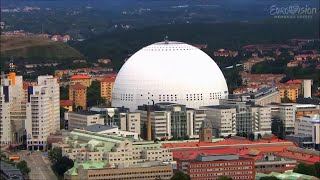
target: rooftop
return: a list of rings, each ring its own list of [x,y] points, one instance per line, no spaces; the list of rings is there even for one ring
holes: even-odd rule
[[[279,173],[273,172],[269,174],[257,173],[256,175],[256,179],[259,179],[263,177],[268,177],[273,176],[281,180],[295,180],[302,179],[306,180],[317,179],[316,177],[302,174],[293,172],[292,170],[288,170],[283,173]]]
[[[69,79],[73,80],[84,79],[90,79],[90,77],[86,75],[74,75]]]
[[[78,82],[79,83],[73,84],[75,85],[70,86],[70,88],[75,89],[86,89],[87,87]]]
[[[72,106],[73,104],[72,100],[60,100],[60,106]]]
[[[112,129],[119,128],[115,126],[109,126],[105,125],[93,124],[95,125],[88,126],[84,129],[87,131],[94,132],[99,132]]]

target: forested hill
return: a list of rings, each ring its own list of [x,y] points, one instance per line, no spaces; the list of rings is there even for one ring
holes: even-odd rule
[[[273,20],[264,22],[252,24],[244,23],[228,23],[206,24],[192,24],[170,25],[165,25],[127,31],[112,33],[105,33],[85,41],[73,44],[73,46],[90,59],[105,58],[107,57],[112,59],[116,69],[120,68],[128,54],[132,54],[141,48],[147,45],[158,41],[162,41],[168,35],[169,40],[182,41],[189,43],[201,43],[208,44],[208,48],[212,50],[220,48],[233,49],[239,49],[241,46],[252,43],[278,43],[287,42],[288,39],[293,38],[317,38],[319,35],[319,27],[317,24],[316,20],[305,21],[293,20],[283,20],[277,21]]]

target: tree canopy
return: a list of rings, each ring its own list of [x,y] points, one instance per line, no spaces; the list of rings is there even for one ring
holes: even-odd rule
[[[315,164],[309,165],[302,163],[299,164],[294,170],[294,172],[308,175],[313,176],[320,178],[320,162],[316,162]]]
[[[24,175],[28,175],[30,172],[31,171],[29,167],[28,166],[26,161],[23,160],[21,161],[18,163],[17,162],[17,167]]]
[[[170,180],[191,180],[190,176],[186,174],[182,173],[184,172],[179,171],[175,173],[173,177],[172,176]]]

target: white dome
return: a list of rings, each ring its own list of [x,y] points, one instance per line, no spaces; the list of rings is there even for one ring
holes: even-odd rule
[[[159,42],[143,48],[130,57],[122,67],[117,75],[114,86],[112,98],[112,107],[126,107],[131,110],[136,110],[138,106],[145,104],[151,105],[154,103],[169,102],[183,104],[191,108],[199,108],[200,106],[215,105],[219,104],[219,99],[224,98],[228,95],[228,89],[225,78],[216,63],[205,53],[197,48],[187,44],[179,42]]]

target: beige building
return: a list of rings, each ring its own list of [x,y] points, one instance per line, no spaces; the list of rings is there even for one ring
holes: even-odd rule
[[[126,166],[134,164],[152,161],[169,162],[173,162],[173,154],[166,148],[162,148],[160,143],[156,143],[152,141],[149,142],[136,140],[132,138],[126,138],[119,135],[108,135],[82,130],[73,130],[64,140],[64,142],[51,144],[54,147],[61,147],[64,155],[75,161],[80,163],[90,161],[98,161],[107,162],[111,167],[115,167],[117,165],[126,165]]]
[[[219,136],[228,136],[229,134],[234,135],[237,133],[236,130],[236,109],[228,106],[218,105],[220,106],[209,106],[201,107],[206,109],[207,118],[212,121],[212,124],[214,132],[218,132]]]
[[[115,80],[115,78],[113,77],[107,77],[103,79],[102,79],[100,83],[101,89],[101,97],[102,97],[108,101],[109,102],[113,101],[112,100],[112,93]]]
[[[100,114],[92,112],[84,111],[80,112],[66,112],[65,115],[65,120],[69,121],[68,122],[68,128],[69,130],[78,129],[82,129],[87,127],[88,126],[98,124],[104,125],[104,119]]]
[[[69,89],[69,100],[73,101],[74,106],[77,108],[86,109],[87,105],[87,87],[85,86],[80,83],[76,83],[76,84],[70,86]]]
[[[90,76],[84,75],[73,75],[70,79],[70,85],[75,85],[73,84],[79,83],[87,87],[89,87],[90,86],[92,81]]]
[[[137,133],[140,135],[141,134],[141,130],[140,113],[138,112],[129,112],[127,113],[120,113],[120,129],[124,131],[127,131]]]
[[[98,180],[102,179],[107,180],[124,180],[128,179],[145,180],[153,180],[158,179],[169,180],[173,175],[173,171],[172,166],[163,164],[158,162],[150,163],[144,163],[127,166],[118,166],[114,168],[111,168],[106,164],[102,162],[94,162],[92,163],[85,163],[77,164],[71,169],[66,172],[64,176],[65,180]]]

